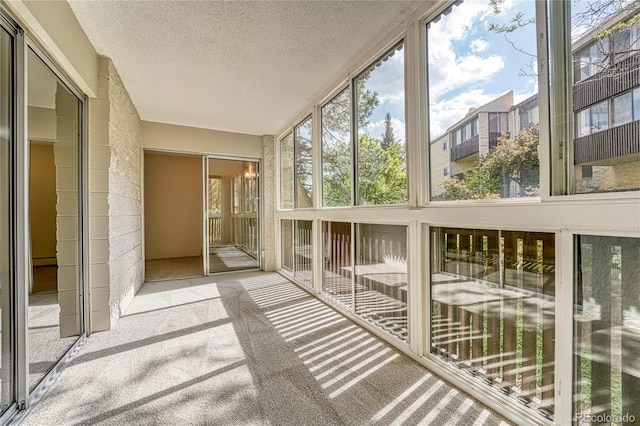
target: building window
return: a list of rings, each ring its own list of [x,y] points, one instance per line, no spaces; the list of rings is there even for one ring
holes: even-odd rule
[[[584,136],[589,135],[609,128],[609,113],[608,100],[595,105],[579,113],[578,124],[578,136]]]
[[[405,204],[408,200],[406,166],[404,94],[404,44],[400,43],[361,74],[354,79],[357,132],[356,151],[356,204],[361,205]]]
[[[612,101],[613,110],[612,117],[612,125],[615,126],[622,125],[631,122],[633,119],[633,113],[632,92],[628,92],[623,95],[613,98]]]
[[[580,51],[579,56],[579,68],[580,72],[577,81],[583,80],[592,76],[603,70],[608,64],[606,60],[609,49],[609,45],[608,38],[605,37],[598,42],[594,43]]]
[[[640,189],[640,180],[638,156],[640,149],[637,120],[640,120],[639,82],[637,77],[640,66],[638,59],[640,44],[639,23],[635,17],[638,11],[637,5],[623,2],[605,1],[571,2],[571,38],[574,48],[574,58],[579,58],[581,72],[577,73],[571,88],[575,117],[574,141],[571,146],[573,163],[567,166],[573,168],[573,189],[568,192],[581,193],[631,191]],[[582,173],[586,165],[591,166],[591,176],[585,178]],[[559,61],[559,55],[552,60]]]
[[[322,176],[323,206],[328,207],[351,205],[352,157],[351,153],[350,122],[350,91],[348,87],[321,108],[322,136]]]
[[[520,128],[519,130],[531,128],[533,126],[537,126],[539,123],[539,107],[535,106],[524,111],[520,115]]]
[[[609,127],[609,113],[608,102],[604,102],[597,104],[590,108],[591,118],[591,131],[592,133],[608,129]]]
[[[312,117],[310,116],[294,128],[295,154],[295,191],[294,195],[296,208],[304,208],[313,207],[313,193],[312,170]]]
[[[640,278],[640,238],[621,238],[602,236],[580,235],[576,237],[576,275],[574,291],[574,385],[575,391],[574,414],[578,416],[588,414],[595,416],[610,416],[615,419],[611,424],[631,423],[640,418],[640,401],[637,396],[640,385],[638,348],[640,344],[640,288],[637,283]],[[626,414],[627,420],[622,420]]]
[[[292,209],[294,206],[294,147],[293,134],[289,133],[280,140],[280,207],[283,209]]]
[[[428,118],[430,167],[435,169],[430,172],[431,199],[436,201],[530,197],[539,196],[538,129],[530,126],[530,122],[537,122],[537,104],[529,107],[529,116],[524,117],[526,129],[519,128],[520,118],[515,105],[534,95],[531,88],[536,86],[536,43],[536,2],[516,2],[508,7],[499,2],[482,2],[457,2],[427,23],[427,52]],[[441,174],[445,165],[441,154],[435,151],[433,143],[445,134],[451,143],[448,163],[455,163],[456,176],[459,172],[466,178],[456,179]],[[501,28],[515,16],[525,16],[532,21],[511,30],[507,38],[499,31],[487,31],[487,26]],[[497,150],[498,141],[514,149]],[[498,111],[505,111],[503,119]],[[524,150],[516,149],[516,144]]]
[[[555,287],[555,235],[550,233],[448,228],[431,228],[431,235],[431,340],[432,353],[482,379],[485,386],[496,388],[548,417],[554,416]]]
[[[613,32],[614,60],[614,64],[625,59],[632,55],[636,54],[640,48],[640,42],[639,38],[640,34],[639,25],[636,21],[635,23],[617,30]]]
[[[448,145],[447,141],[444,141],[443,144],[443,151],[446,151],[448,149]]]
[[[448,176],[449,174],[449,168],[447,167],[446,166],[443,170],[443,176]]]

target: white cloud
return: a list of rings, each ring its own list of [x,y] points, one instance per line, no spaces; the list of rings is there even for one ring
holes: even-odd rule
[[[397,51],[389,58],[378,67],[372,71],[367,82],[367,88],[378,93],[378,98],[381,104],[390,103],[404,105],[404,79],[402,78],[404,73],[404,51]]]
[[[464,55],[456,51],[455,44],[465,42],[472,32],[475,24],[483,21],[492,13],[487,1],[470,1],[453,8],[452,12],[431,25],[428,31],[429,81],[429,94],[432,100],[438,101],[440,97],[451,91],[469,84],[487,81],[504,67],[504,60],[500,55],[479,56],[490,46],[487,41],[479,38],[471,42],[472,53]]]
[[[367,133],[373,137],[382,139],[384,135],[385,131],[385,120],[383,119],[378,121],[370,123],[365,129]],[[406,131],[404,122],[392,116],[391,121],[393,127],[395,139],[399,141],[406,141]]]
[[[489,48],[489,43],[485,40],[480,38],[472,41],[470,46],[473,53],[481,53],[485,51]]]
[[[430,108],[430,134],[432,138],[440,136],[453,124],[464,117],[468,113],[470,109],[479,107],[491,101],[499,96],[499,94],[485,93],[483,89],[475,89],[445,100],[432,104]]]

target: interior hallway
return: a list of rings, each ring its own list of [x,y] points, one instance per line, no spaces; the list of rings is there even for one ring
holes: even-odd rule
[[[431,374],[420,365],[349,321],[278,274],[258,272],[245,272],[212,277],[145,283],[113,331],[93,334],[43,399],[25,420],[26,425],[61,424],[201,424],[343,425],[384,424],[482,425],[508,424],[506,420]]]

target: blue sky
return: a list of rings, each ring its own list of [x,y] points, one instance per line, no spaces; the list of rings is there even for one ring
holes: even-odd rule
[[[533,74],[536,67],[535,57],[530,56],[536,54],[535,26],[531,24],[508,35],[509,41],[501,34],[486,32],[489,23],[505,24],[520,11],[526,17],[535,17],[535,2],[531,0],[504,0],[501,5],[503,13],[494,16],[487,0],[467,0],[461,5],[453,8],[452,12],[431,24],[428,33],[430,134],[435,137],[445,132],[448,127],[463,117],[471,107],[478,107],[494,99],[508,91],[513,89],[516,103],[537,92],[537,79]],[[374,137],[380,137],[384,132],[384,117],[387,112],[391,113],[397,139],[405,140],[404,109],[404,86],[403,73],[404,51],[397,51],[393,56],[372,71],[366,87],[379,93],[380,104],[372,115],[366,131]],[[521,68],[526,75],[522,75]]]
[[[463,117],[471,107],[478,107],[513,89],[516,103],[537,92],[537,78],[534,74],[537,66],[535,58],[536,50],[536,36],[535,25],[531,24],[506,35],[486,30],[491,23],[499,25],[506,24],[520,11],[525,18],[535,17],[535,2],[531,0],[505,0],[501,5],[501,14],[494,15],[487,0],[467,0],[438,21],[431,24],[428,33],[429,88],[430,134],[435,137],[444,133],[447,128]]]

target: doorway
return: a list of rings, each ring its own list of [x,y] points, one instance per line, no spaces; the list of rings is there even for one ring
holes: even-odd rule
[[[208,158],[206,170],[206,201],[205,224],[208,255],[206,260],[208,274],[234,271],[256,269],[260,268],[259,255],[259,162],[249,161]]]
[[[203,225],[200,218],[203,207],[202,175],[203,161],[201,155],[144,151],[144,183],[145,253],[145,281],[154,281],[183,278],[200,277],[204,275]]]

